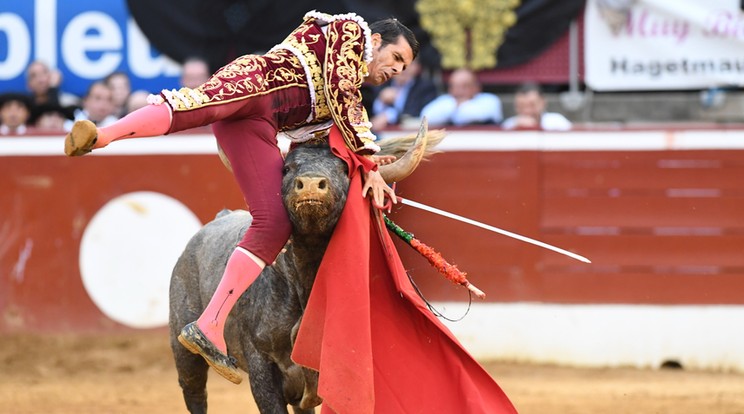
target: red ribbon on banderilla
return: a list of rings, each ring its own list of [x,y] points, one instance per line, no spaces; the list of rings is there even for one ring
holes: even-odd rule
[[[384,219],[387,227],[426,258],[429,262],[451,281],[466,287],[478,297],[483,300],[486,294],[467,281],[466,277],[466,273],[460,271],[456,266],[449,263],[441,257],[441,255],[433,249],[417,240],[412,234],[405,231],[390,220],[384,215]],[[589,259],[577,254],[540,241],[492,226],[461,216],[397,196],[401,203],[407,205],[427,211],[494,232],[554,251],[585,263],[592,263]],[[385,204],[388,211],[391,204]]]
[[[470,283],[466,277],[466,273],[459,270],[456,265],[451,264],[432,248],[416,239],[411,233],[407,232],[390,220],[387,216],[383,215],[383,218],[387,227],[391,231],[413,248],[428,260],[431,265],[433,266],[449,280],[454,283],[464,286],[471,292],[481,299],[485,299],[485,293]]]

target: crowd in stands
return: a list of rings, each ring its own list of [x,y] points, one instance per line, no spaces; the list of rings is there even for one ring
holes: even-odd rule
[[[539,84],[529,82],[519,86],[514,96],[514,116],[504,119],[501,98],[496,94],[484,91],[476,73],[468,69],[457,69],[448,74],[444,80],[436,78],[416,60],[404,72],[381,87],[365,90],[365,99],[373,103],[367,107],[374,132],[397,126],[407,127],[416,125],[424,115],[432,127],[479,125],[494,125],[506,130],[542,130],[563,131],[571,129],[572,123],[560,113],[546,112],[546,102]],[[0,91],[0,135],[24,135],[35,132],[44,134],[68,132],[76,120],[87,119],[102,127],[147,104],[150,91],[132,90],[130,78],[126,72],[116,71],[99,81],[92,82],[84,95],[79,97],[60,89],[61,74],[41,61],[33,61],[26,70],[26,91]],[[205,60],[195,57],[184,60],[179,86],[195,88],[207,81],[211,73]]]
[[[566,131],[572,128],[571,122],[563,115],[553,112],[547,112],[547,103],[541,87],[537,83],[527,82],[518,87],[514,96],[514,116],[504,119],[502,101],[496,93],[485,92],[476,72],[463,68],[452,71],[446,78],[446,82],[435,82],[431,75],[425,72],[416,60],[403,73],[373,92],[375,96],[370,115],[373,131],[379,132],[392,126],[408,127],[417,125],[421,117],[425,117],[431,127],[459,127],[471,125],[489,125],[506,130],[529,130]],[[444,87],[438,87],[438,83],[443,83]]]
[[[104,126],[147,104],[147,98],[151,91],[132,90],[130,77],[126,72],[118,71],[111,73],[102,80],[91,82],[83,97],[61,90],[61,73],[41,61],[33,61],[26,69],[26,91],[9,91],[0,89],[0,135],[58,134],[68,132],[76,120],[87,119],[100,126]],[[180,86],[196,87],[207,80],[210,75],[208,64],[204,60],[194,57],[186,60],[183,66]]]

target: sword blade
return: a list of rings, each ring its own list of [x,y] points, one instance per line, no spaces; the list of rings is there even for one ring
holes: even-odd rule
[[[585,263],[591,263],[591,261],[585,257],[549,244],[524,236],[486,224],[455,214],[433,207],[404,198],[397,196],[398,200],[404,204],[413,207],[449,218],[500,234],[554,251]]]

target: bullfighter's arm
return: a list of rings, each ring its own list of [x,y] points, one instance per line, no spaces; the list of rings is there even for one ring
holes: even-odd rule
[[[334,121],[341,133],[348,148],[357,154],[365,169],[363,192],[363,196],[370,195],[378,208],[382,208],[385,203],[385,196],[390,197],[393,203],[397,202],[394,190],[387,185],[377,169],[376,159],[371,158],[380,148],[374,141],[376,137],[371,132],[371,124],[362,102],[361,87],[367,68],[364,58],[365,46],[365,33],[360,24],[352,20],[338,20],[329,24],[326,32],[327,42],[324,70],[325,95]]]
[[[367,155],[379,152],[379,146],[373,142],[375,137],[371,130],[371,124],[362,102],[362,97],[360,89],[368,67],[364,61],[365,43],[365,36],[364,31],[358,23],[352,20],[337,20],[327,26],[327,46],[324,69],[325,87],[325,94],[334,121],[339,128],[348,147],[357,154]]]

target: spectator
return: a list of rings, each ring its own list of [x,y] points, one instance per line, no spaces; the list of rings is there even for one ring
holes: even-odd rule
[[[426,117],[430,125],[452,125],[459,126],[473,124],[498,124],[503,118],[501,101],[495,94],[482,92],[482,88],[475,73],[471,70],[462,68],[452,72],[448,81],[448,93],[440,96],[423,108],[421,115]]]
[[[130,113],[148,104],[147,99],[150,94],[148,91],[142,90],[138,90],[131,93],[127,99],[126,108],[127,113]]]
[[[437,97],[438,93],[436,85],[428,78],[421,75],[422,68],[417,58],[400,74],[387,83],[379,92],[373,104],[373,116],[371,120],[374,130],[380,130],[390,125],[400,124],[406,117],[413,118],[419,118],[423,107]]]
[[[98,126],[107,126],[115,122],[118,119],[113,114],[114,108],[112,98],[112,92],[106,84],[102,81],[97,81],[91,84],[82,102],[82,108],[75,110],[74,117],[74,121],[85,120],[89,120]],[[70,121],[65,123],[65,130],[70,131],[74,122]]]
[[[51,70],[47,64],[38,60],[32,62],[28,67],[26,71],[27,89],[33,95],[32,104],[36,105],[47,104],[66,106],[74,106],[80,103],[79,97],[69,93],[60,91],[61,75],[58,70]]]
[[[108,75],[103,81],[108,86],[112,93],[113,115],[120,118],[127,114],[127,107],[126,109],[127,100],[131,92],[131,84],[129,76],[125,72],[117,71]]]
[[[74,108],[51,104],[42,104],[34,107],[32,111],[31,123],[36,131],[41,132],[49,133],[53,132],[58,133],[65,131],[65,122],[74,119]]]
[[[25,135],[27,132],[27,124],[30,117],[31,103],[31,99],[28,95],[21,93],[15,93],[11,92],[0,95],[0,135]]]
[[[566,117],[561,114],[552,112],[545,112],[546,106],[546,101],[541,88],[538,84],[529,82],[520,86],[515,95],[514,103],[515,115],[505,120],[502,125],[502,129],[515,130],[535,129],[549,131],[565,131],[571,129],[572,124]]]
[[[185,60],[182,67],[182,72],[180,80],[180,86],[194,89],[200,86],[208,80],[212,73],[206,60],[198,57],[192,57]]]

